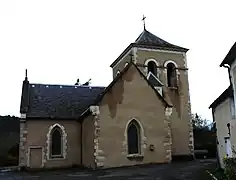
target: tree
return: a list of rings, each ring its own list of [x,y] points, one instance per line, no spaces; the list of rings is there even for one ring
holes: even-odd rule
[[[197,114],[192,114],[192,119],[193,129],[203,129],[208,128],[207,124],[207,120],[205,119],[204,119],[196,113]]]
[[[208,156],[211,157],[215,157],[216,155],[216,138],[215,127],[214,129],[215,124],[213,123],[209,125],[208,126],[207,120],[203,118],[196,113],[197,114],[192,114],[192,121],[194,137],[194,145],[195,149],[204,149],[208,150]]]

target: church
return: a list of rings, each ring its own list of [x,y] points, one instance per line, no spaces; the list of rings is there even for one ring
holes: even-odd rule
[[[101,87],[86,85],[59,85],[31,83],[26,75],[22,88],[20,111],[20,132],[19,167],[38,169],[45,168],[55,168],[81,166],[94,169],[127,166],[156,163],[170,163],[175,160],[182,159],[194,160],[193,132],[191,118],[191,107],[189,90],[188,73],[186,54],[188,49],[169,43],[148,31],[144,25],[144,30],[110,65],[113,72],[113,81],[106,87]]]

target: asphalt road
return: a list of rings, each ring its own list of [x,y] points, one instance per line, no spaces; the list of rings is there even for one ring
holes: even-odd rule
[[[81,180],[106,180],[110,179],[115,180],[172,180],[204,180],[211,179],[205,171],[205,170],[215,168],[216,166],[216,160],[212,159],[207,159],[203,160],[198,160],[187,162],[176,163],[159,165],[149,165],[142,167],[134,167],[111,169],[96,171],[89,171],[76,169],[70,170],[53,171],[43,172],[28,173],[24,172],[10,172],[0,173],[0,180],[38,180],[36,179],[45,180],[76,180],[74,179]]]

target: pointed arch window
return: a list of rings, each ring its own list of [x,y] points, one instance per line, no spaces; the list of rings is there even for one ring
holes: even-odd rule
[[[157,76],[157,66],[155,62],[153,61],[149,61],[147,65],[148,67],[148,74],[150,71],[153,75]]]
[[[177,87],[177,78],[176,69],[175,65],[171,62],[169,62],[166,67],[167,69],[167,83],[168,87]]]
[[[132,120],[128,126],[127,133],[128,141],[127,145],[128,143],[128,154],[140,154],[140,127],[138,123],[134,120]]]
[[[63,145],[62,133],[62,129],[61,131],[60,127],[56,126],[52,129],[51,134],[51,143],[50,152],[51,158],[58,158],[63,157],[63,148],[62,143]]]
[[[119,69],[116,74],[117,75],[121,74],[120,73]]]

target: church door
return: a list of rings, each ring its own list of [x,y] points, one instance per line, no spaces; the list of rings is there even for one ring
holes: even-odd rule
[[[29,161],[29,167],[32,168],[41,168],[42,166],[42,147],[33,147],[35,148],[30,148]]]

